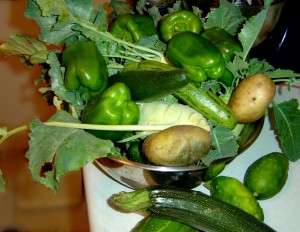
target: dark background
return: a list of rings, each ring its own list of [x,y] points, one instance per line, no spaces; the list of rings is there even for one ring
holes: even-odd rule
[[[252,52],[253,56],[261,59],[265,59],[272,65],[276,68],[290,69],[300,74],[300,14],[299,0],[287,0],[285,7],[277,25],[269,37],[261,44],[254,48]]]

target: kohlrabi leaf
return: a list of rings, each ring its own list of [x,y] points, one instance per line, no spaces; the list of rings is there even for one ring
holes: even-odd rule
[[[113,9],[113,11],[110,15],[111,18],[114,19],[119,16],[127,13],[131,13],[133,12],[131,6],[130,6],[128,1],[112,0],[110,0],[109,6]]]
[[[30,64],[34,64],[45,63],[46,60],[49,52],[45,44],[38,40],[34,38],[21,35],[13,34],[12,34],[8,40],[0,45],[0,52],[1,52],[8,56],[17,55],[21,56],[21,60],[23,60],[27,63]]]
[[[299,144],[300,138],[300,111],[298,108],[298,101],[295,99],[291,99],[291,100],[283,102],[279,104],[273,101],[272,103],[274,111],[275,119],[275,124],[278,136],[279,136],[280,144],[282,148],[284,153],[286,154],[290,161],[297,161],[300,157],[300,148]]]
[[[287,78],[291,78],[293,80],[297,80],[294,78],[300,77],[300,74],[298,73],[296,73],[292,70],[279,69],[276,69],[272,70],[268,70],[265,74],[270,77],[270,78],[275,80],[276,79],[285,79],[285,82]]]
[[[3,176],[0,168],[0,192],[5,192],[5,187],[6,189],[5,185],[5,182],[3,178]]]
[[[48,44],[62,45],[63,43],[71,37],[77,36],[81,34],[81,32],[74,29],[74,25],[86,25],[98,30],[102,31],[106,31],[108,26],[107,25],[106,15],[102,6],[97,10],[94,9],[94,0],[69,0],[65,1],[57,0],[27,0],[27,6],[25,12],[25,16],[32,19],[36,21],[41,28],[40,39],[44,41]]]
[[[213,9],[208,15],[208,17],[206,23],[204,24],[205,28],[217,27],[222,28],[228,32],[233,35],[235,35],[243,22],[244,22],[245,18],[242,14],[240,10],[235,4],[231,3],[226,0],[220,0],[220,7]]]
[[[209,153],[203,158],[201,160],[206,166],[210,165],[213,161],[224,158],[232,157],[236,155],[238,150],[238,146],[236,138],[233,132],[227,128],[223,126],[218,126],[213,122],[209,120],[209,123],[211,127],[210,133],[212,140],[212,147]]]
[[[273,1],[274,0],[264,0],[264,7],[266,8],[270,6]]]
[[[7,127],[0,127],[0,137],[8,135],[7,134]]]
[[[30,134],[29,149],[26,153],[26,156],[29,160],[29,166],[34,180],[38,181],[56,192],[61,176],[69,172],[78,170],[88,163],[93,161],[98,158],[107,156],[107,154],[112,153],[115,145],[109,140],[103,140],[99,139],[82,129],[59,127],[55,127],[47,126],[38,119],[30,121]],[[72,117],[68,112],[60,110],[47,121],[70,122],[80,123],[80,121]]]
[[[269,9],[263,9],[257,14],[253,16],[249,19],[247,21],[244,25],[241,31],[239,32],[238,37],[240,42],[241,42],[243,49],[242,56],[245,61],[248,56],[249,52],[255,43],[258,36],[265,21],[267,14],[267,10]]]
[[[60,30],[54,30],[57,20],[58,16],[56,15],[49,15],[49,13],[43,13],[36,1],[32,0],[28,0],[26,8],[24,14],[27,18],[33,19],[39,26],[41,31],[39,37],[43,41],[48,44],[54,44],[59,45],[63,44],[66,39],[66,38],[80,34],[79,33],[79,32],[72,30],[72,24],[65,24],[65,27],[62,27],[62,24]],[[61,1],[62,4],[58,3],[55,3],[62,7],[64,1]],[[61,8],[59,7],[54,7],[57,8]]]
[[[49,74],[51,77],[51,87],[49,90],[54,92],[55,96],[57,96],[60,100],[70,104],[70,105],[76,113],[77,115],[81,115],[80,114],[83,109],[85,104],[83,100],[79,94],[75,91],[71,91],[66,89],[64,83],[64,76],[65,70],[61,65],[56,54],[52,53],[50,53],[47,62],[50,65]]]
[[[4,192],[5,190],[5,182],[0,168],[0,192]],[[7,134],[7,128],[5,127],[0,127],[0,146],[2,142],[1,139],[1,138],[6,136]]]

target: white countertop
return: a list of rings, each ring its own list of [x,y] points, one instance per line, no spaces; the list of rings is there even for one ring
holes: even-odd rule
[[[122,191],[132,191],[132,190],[116,182],[105,174],[102,170],[92,163],[88,163],[83,169],[86,198],[88,210],[88,214],[91,232],[129,232],[143,216],[135,213],[122,213],[117,211],[110,207],[107,201],[112,195]],[[296,162],[290,162],[289,175],[287,182],[282,191],[272,198],[259,202],[264,211],[265,217],[265,223],[269,225],[278,232],[295,232],[299,231],[300,225],[300,159]],[[262,156],[271,152],[277,151],[281,151],[274,135],[273,130],[271,130],[268,116],[265,121],[265,125],[260,135],[253,145],[241,155],[226,166],[225,170],[220,174],[235,177],[242,181],[247,167],[257,159]],[[275,100],[278,103],[284,100],[288,100],[294,98],[300,99],[300,88],[292,88],[292,92],[287,92],[287,88],[283,87],[284,96],[277,93]],[[202,185],[194,189],[208,193],[208,191]]]

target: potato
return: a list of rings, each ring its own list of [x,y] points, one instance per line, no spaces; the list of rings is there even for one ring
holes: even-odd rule
[[[234,91],[229,101],[228,105],[236,116],[238,123],[248,123],[256,121],[264,115],[270,103],[273,99],[275,95],[276,91],[276,87],[274,83],[268,76],[261,74],[256,74],[252,76],[244,79],[243,79],[238,85]]]
[[[173,126],[159,132],[155,133],[151,135],[146,138],[143,144],[142,149],[145,155],[149,161],[157,165],[172,166],[184,166],[192,164],[198,161],[209,152],[211,144],[211,138],[209,132],[202,128],[197,126],[189,125],[176,125],[178,126]]]

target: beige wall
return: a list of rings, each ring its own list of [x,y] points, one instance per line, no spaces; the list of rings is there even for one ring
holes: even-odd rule
[[[0,127],[6,126],[9,130],[27,123],[31,120],[38,117],[42,120],[47,120],[55,111],[54,107],[49,106],[38,91],[38,89],[33,82],[35,78],[39,77],[40,73],[40,67],[36,66],[32,68],[28,68],[19,61],[17,57],[5,57],[0,53]],[[38,37],[39,29],[35,22],[25,17],[24,12],[26,5],[26,0],[0,0],[0,43],[6,41],[12,33],[18,33],[35,37]],[[0,147],[0,162],[3,158],[2,153],[12,152],[16,153],[23,152],[27,145],[28,138],[26,133],[22,133],[24,134],[17,137],[13,137]],[[105,1],[106,0],[96,0],[95,5]],[[0,163],[0,170],[1,168],[1,161]]]
[[[40,75],[40,67],[27,68],[15,57],[5,57],[0,53],[0,127],[6,126],[9,130],[27,123],[34,118],[40,118],[43,120],[47,120],[50,115],[54,112],[54,108],[49,107],[46,102],[38,91],[36,86],[34,86],[33,80]],[[15,33],[20,33],[32,36],[37,36],[39,29],[37,25],[32,21],[24,17],[24,11],[26,4],[26,0],[18,0],[12,1],[4,0],[0,0],[0,43],[1,43],[8,39],[10,34]],[[0,146],[0,168],[6,174],[6,168],[3,164],[7,161],[13,160],[14,156],[24,155],[28,145],[27,146],[28,138],[27,133],[23,133],[9,139],[4,144]]]
[[[1,53],[0,58],[0,124],[1,126],[5,125],[11,128],[21,125],[36,117],[47,118],[50,112],[50,108],[44,100],[34,85],[33,80],[40,75],[40,67],[27,68],[15,57],[4,57]],[[8,39],[10,34],[15,33],[19,33],[37,37],[39,30],[38,26],[32,21],[23,16],[26,3],[27,2],[22,0],[12,1],[5,1],[1,0],[0,3],[0,41],[1,43]]]
[[[49,228],[46,219],[50,217],[37,217],[39,214],[44,216],[46,212],[36,211],[37,208],[46,209],[49,205],[57,209],[48,211],[53,217],[57,223],[55,227],[60,228],[61,225],[64,229],[54,231],[71,231],[75,228],[88,228],[87,222],[86,213],[83,209],[82,178],[80,172],[74,172],[62,177],[59,193],[55,196],[51,190],[33,181],[24,155],[28,147],[28,142],[29,138],[27,133],[22,133],[12,137],[0,146],[0,169],[4,176],[6,184],[6,193],[0,193],[0,232],[4,227],[15,228],[12,226],[21,225],[25,228]],[[27,68],[19,61],[17,57],[5,57],[0,53],[0,128],[5,126],[11,129],[21,126],[36,118],[43,120],[47,120],[55,111],[54,106],[50,107],[43,98],[34,84],[34,79],[40,76],[40,67]],[[26,4],[26,0],[0,0],[0,43],[6,41],[12,33],[17,33],[37,37],[39,33],[39,28],[34,22],[24,17],[24,12]],[[23,211],[27,213],[25,215],[21,209],[30,209],[35,207],[35,211]],[[34,229],[31,231],[42,231]],[[64,209],[63,206],[69,206]],[[71,204],[72,208],[68,208]]]

